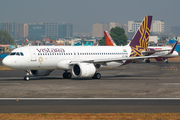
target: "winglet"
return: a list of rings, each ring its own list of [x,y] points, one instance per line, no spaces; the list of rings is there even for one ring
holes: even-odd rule
[[[171,50],[169,54],[172,54],[173,53],[178,42],[177,40],[176,42]]]
[[[106,44],[106,46],[116,46],[116,45],[111,37],[108,32],[109,31],[104,31],[105,38]]]

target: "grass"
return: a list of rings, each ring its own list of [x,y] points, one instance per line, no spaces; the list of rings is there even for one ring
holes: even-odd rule
[[[0,66],[0,70],[14,70],[16,69],[12,69],[4,66]]]
[[[22,114],[20,113],[14,114],[16,113],[12,113],[8,114],[0,114],[0,120],[22,120],[26,119],[33,120],[37,120],[41,119],[46,120],[179,120],[180,118],[180,113],[65,113],[67,114],[61,113],[42,113],[32,114],[26,113]]]

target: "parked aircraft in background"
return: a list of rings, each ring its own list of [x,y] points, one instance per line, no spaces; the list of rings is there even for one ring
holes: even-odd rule
[[[160,57],[156,55],[152,56],[156,51],[153,49],[147,48],[147,43],[148,45],[152,16],[146,16],[145,18],[131,42],[128,46],[28,46],[15,49],[10,53],[10,55],[3,59],[2,64],[10,68],[21,69],[26,70],[26,74],[23,80],[29,80],[33,76],[45,76],[50,74],[54,70],[64,70],[63,78],[68,79],[72,77],[72,73],[76,77],[91,77],[94,79],[100,79],[102,74],[98,73],[98,68],[105,67],[112,67],[121,66],[133,62],[133,60]],[[170,53],[166,52],[163,52],[163,56],[168,54],[172,54],[174,50],[173,48]],[[73,71],[72,72],[67,71]]]
[[[153,55],[161,56],[159,57],[154,57],[154,59],[156,59],[158,61],[163,61],[167,63],[168,63],[168,58],[171,58],[179,56],[178,52],[177,51],[173,51],[173,53],[171,54],[167,54],[168,50],[170,51],[172,49],[171,47],[167,47],[153,46],[148,46],[148,48],[153,49],[158,52],[154,53]],[[104,31],[105,39],[107,47],[108,46],[117,46],[113,40],[108,32],[109,31]],[[150,63],[150,58],[148,58],[144,61],[147,63]],[[177,43],[176,41],[175,46]],[[159,50],[159,53],[158,51]]]

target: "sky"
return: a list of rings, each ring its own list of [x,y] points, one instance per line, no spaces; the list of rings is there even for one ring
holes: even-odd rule
[[[178,25],[180,26],[180,0],[0,0],[0,22],[7,21],[11,22],[24,23],[60,23],[64,22],[73,24],[73,32],[81,32],[90,33],[93,28],[93,23],[98,22],[117,22],[123,24],[128,24],[128,21],[142,21],[146,15],[152,15],[154,20],[164,20],[165,24],[165,32],[169,32],[171,26]]]

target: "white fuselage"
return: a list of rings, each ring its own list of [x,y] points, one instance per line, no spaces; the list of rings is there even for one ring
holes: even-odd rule
[[[10,68],[21,69],[41,70],[46,69],[57,69],[66,70],[71,69],[70,67],[70,63],[73,62],[81,62],[87,60],[105,59],[116,58],[125,57],[129,57],[131,52],[131,47],[127,46],[77,46],[28,46],[24,47],[18,48],[12,51],[10,55],[9,55],[3,60],[3,64]],[[123,64],[122,62],[110,62],[103,65],[105,66],[112,67],[119,66]]]
[[[177,51],[173,51],[173,53],[172,54],[168,54],[168,51],[161,51],[161,52],[157,52],[152,55],[157,55],[157,56],[161,56],[162,59],[164,56],[165,58],[172,58],[172,57],[176,57],[179,56],[178,52]],[[148,46],[148,48],[150,48],[155,50],[171,50],[172,49],[172,47],[165,47],[163,46],[163,47],[160,47],[160,46]],[[168,54],[168,55],[167,55]]]

